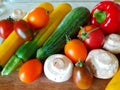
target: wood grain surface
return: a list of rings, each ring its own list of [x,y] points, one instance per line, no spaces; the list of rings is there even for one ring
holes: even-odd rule
[[[32,83],[28,84],[25,84],[20,81],[18,77],[18,72],[16,72],[8,76],[2,77],[0,75],[0,90],[81,90],[77,88],[74,84],[72,80],[71,78],[70,80],[63,83],[56,83],[47,79],[44,74],[38,79]],[[107,84],[110,80],[111,79],[105,80],[94,78],[94,80],[93,85],[87,90],[104,90]]]

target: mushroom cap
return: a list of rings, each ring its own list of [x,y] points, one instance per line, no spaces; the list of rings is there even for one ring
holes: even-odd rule
[[[86,59],[86,64],[90,67],[92,71],[94,76],[98,78],[104,79],[108,79],[113,77],[116,72],[117,72],[119,67],[119,63],[117,57],[113,54],[109,52],[102,49],[94,49],[96,50],[91,50],[88,55]]]
[[[115,54],[119,54],[120,52],[120,35],[116,34],[111,34],[107,36],[105,42],[103,46],[103,48]]]
[[[71,78],[73,69],[73,64],[69,58],[64,55],[60,54],[55,54],[50,56],[46,59],[46,60],[44,64],[44,71],[45,75],[48,79],[53,81],[56,82],[63,82],[69,80]]]
[[[25,13],[20,9],[15,9],[12,13],[11,17],[15,19],[16,20],[22,19],[25,15]]]

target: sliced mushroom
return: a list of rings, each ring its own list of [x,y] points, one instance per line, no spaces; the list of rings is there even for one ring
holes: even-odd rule
[[[88,67],[90,67],[92,71],[94,76],[98,78],[104,79],[108,79],[114,76],[114,74],[118,71],[119,65],[119,63],[117,57],[113,54],[107,51],[100,49],[94,49],[96,50],[91,50],[88,55],[86,59],[86,64],[90,66]]]
[[[107,36],[105,42],[103,46],[103,48],[115,54],[120,54],[120,35],[116,34],[111,34]]]
[[[44,72],[46,77],[51,80],[55,82],[63,82],[69,80],[71,78],[73,69],[73,64],[70,59],[65,56],[66,55],[58,54],[54,54],[56,55],[52,55],[47,58],[44,65]]]

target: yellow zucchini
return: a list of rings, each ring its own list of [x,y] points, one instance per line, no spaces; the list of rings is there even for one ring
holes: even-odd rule
[[[52,33],[57,27],[61,21],[66,15],[67,13],[68,15],[69,10],[70,12],[72,8],[70,4],[66,3],[64,3],[57,5],[57,6],[54,10],[50,15],[50,19],[47,25],[41,29],[39,33],[36,35],[34,39],[28,42],[26,42],[19,47],[13,56],[12,56],[4,67],[1,73],[2,76],[7,75],[8,75],[13,72],[16,68],[17,67],[19,66],[21,62],[25,62],[35,55],[36,52],[39,47],[41,47],[46,40]]]
[[[14,53],[20,45],[21,45],[25,42],[22,38],[17,35],[15,31],[14,31],[8,36],[7,40],[6,38],[5,40],[0,46],[0,65],[3,66],[5,65],[8,60]],[[42,7],[49,11],[51,13],[53,11],[53,7],[51,3],[47,2],[42,2],[44,3],[40,3],[40,4],[36,6],[38,7]],[[26,20],[27,16],[27,15],[22,19],[25,20]],[[29,15],[29,12],[28,13]]]

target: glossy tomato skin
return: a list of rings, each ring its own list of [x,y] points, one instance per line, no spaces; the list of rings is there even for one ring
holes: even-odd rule
[[[68,41],[65,46],[64,48],[64,52],[67,57],[69,57],[72,62],[75,63],[80,60],[83,61],[86,59],[87,55],[87,49],[85,45],[81,40],[77,39],[73,39],[73,40]]]
[[[17,20],[19,21],[15,21],[14,25],[14,29],[19,36],[26,41],[31,40],[33,36],[33,32],[32,29],[26,21],[22,20]]]
[[[77,66],[75,66],[73,70],[73,74],[72,77],[73,81],[78,88],[83,89],[87,89],[92,85],[93,81],[93,75],[89,68],[85,66],[81,67]]]
[[[101,29],[92,25],[86,26],[84,27],[85,32],[90,32],[90,34],[89,33],[87,38],[83,40],[87,48],[90,50],[92,49],[97,49],[97,48],[100,48],[103,44],[105,40],[105,35]],[[82,32],[81,32],[81,30],[79,31],[78,36],[80,36]],[[96,28],[96,30],[93,30],[94,29]],[[90,32],[91,30],[92,32]],[[81,36],[80,39],[81,39]],[[93,30],[93,31],[92,30]]]
[[[25,83],[30,83],[34,81],[41,76],[43,70],[43,66],[41,62],[37,59],[32,59],[28,61],[23,64],[19,71],[19,75],[18,75],[20,80]]]
[[[45,9],[41,7],[37,7],[39,8],[36,8],[31,12],[28,14],[27,20],[30,25],[35,29],[36,29],[40,28],[44,26],[48,23],[49,19],[49,14],[46,9]]]
[[[13,30],[13,26],[14,24],[13,20],[5,19],[4,19],[0,21],[0,37],[4,38],[5,40]]]

